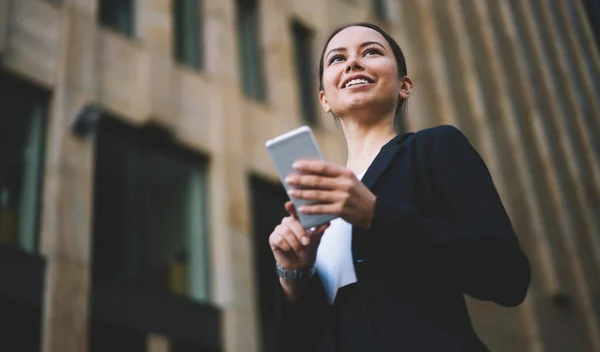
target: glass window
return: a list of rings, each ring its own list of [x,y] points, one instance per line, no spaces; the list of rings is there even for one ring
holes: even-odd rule
[[[199,301],[205,301],[209,298],[208,255],[206,236],[206,209],[205,160],[193,153],[172,144],[169,138],[164,138],[162,130],[151,128],[135,129],[104,115],[99,122],[96,157],[94,227],[94,275],[151,289],[189,296]]]
[[[100,23],[104,26],[112,29],[126,36],[133,36],[133,0],[99,0],[99,9]]]
[[[238,38],[242,79],[242,88],[244,93],[249,97],[261,101],[265,101],[266,97],[262,64],[262,57],[259,33],[259,20],[257,0],[237,0],[237,20]]]
[[[312,31],[297,21],[292,21],[291,27],[294,44],[294,51],[295,65],[298,84],[298,98],[301,105],[301,111],[303,120],[308,124],[313,125],[317,124],[316,104],[317,94],[315,87],[315,82],[314,78],[317,73],[312,71],[313,65],[309,64],[313,61],[312,48]]]
[[[7,246],[19,248],[30,253],[36,251],[37,245],[40,201],[45,143],[45,117],[47,98],[44,94],[16,79],[9,78],[5,72],[0,72],[0,105],[2,109],[0,116],[0,246]]]
[[[200,0],[173,0],[174,28],[174,46],[176,59],[181,63],[199,70],[203,67],[203,55],[202,48],[203,30],[201,12],[202,7]]]

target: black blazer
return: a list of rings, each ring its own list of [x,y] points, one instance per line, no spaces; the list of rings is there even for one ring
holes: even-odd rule
[[[440,126],[413,133],[399,135],[383,146],[361,181],[377,196],[371,229],[366,230],[353,226],[352,252],[364,316],[354,322],[365,335],[359,337],[371,351],[487,351],[474,332],[462,294],[510,307],[518,306],[525,298],[531,277],[529,263],[523,252],[485,164],[464,135],[453,126]],[[310,281],[306,298],[300,303],[290,304],[286,299],[278,282],[275,297],[275,339],[279,351],[334,351],[332,330],[328,322],[329,305],[317,273]]]

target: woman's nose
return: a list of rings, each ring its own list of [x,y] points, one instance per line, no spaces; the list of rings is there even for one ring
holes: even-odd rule
[[[347,73],[353,70],[362,70],[363,68],[362,64],[355,58],[349,58],[347,61],[346,73]]]

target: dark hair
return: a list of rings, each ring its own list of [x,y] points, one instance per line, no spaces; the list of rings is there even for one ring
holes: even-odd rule
[[[394,55],[397,66],[399,78],[407,75],[407,69],[404,55],[398,43],[386,32],[375,24],[363,22],[353,22],[355,23],[350,23],[337,28],[330,34],[323,47],[320,58],[319,65],[319,89],[324,90],[323,82],[324,60],[325,51],[329,43],[334,36],[343,30],[350,27],[366,27],[375,30],[383,36],[389,44]],[[398,133],[403,124],[407,109],[407,99],[405,99],[400,101],[395,112],[394,123],[394,127]],[[337,123],[339,118],[334,114]]]

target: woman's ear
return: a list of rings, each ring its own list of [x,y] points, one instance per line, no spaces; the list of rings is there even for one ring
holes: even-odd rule
[[[322,107],[325,112],[327,113],[331,112],[331,109],[328,103],[328,101],[324,91],[322,89],[319,93],[319,99]]]
[[[411,78],[407,76],[405,76],[401,79],[400,84],[399,99],[403,100],[407,98],[411,95],[414,85],[413,82]]]

